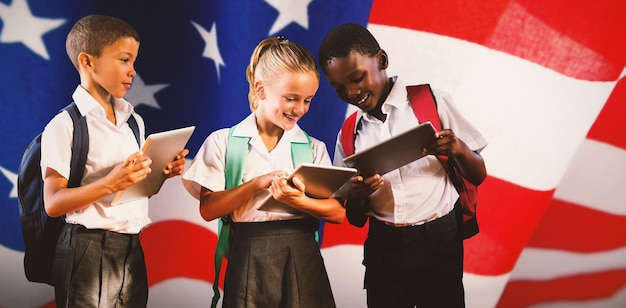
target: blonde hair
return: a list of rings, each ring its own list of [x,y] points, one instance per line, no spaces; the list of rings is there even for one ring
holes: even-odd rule
[[[268,81],[274,77],[282,73],[287,72],[301,73],[314,72],[319,82],[320,75],[316,61],[314,57],[308,49],[294,42],[291,42],[280,36],[265,39],[259,43],[251,55],[250,62],[246,70],[246,77],[249,83],[249,90],[248,97],[251,111],[255,111],[258,106],[258,99],[255,89],[255,82],[259,80]]]

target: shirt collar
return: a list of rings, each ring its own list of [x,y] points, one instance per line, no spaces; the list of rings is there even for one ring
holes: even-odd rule
[[[72,97],[78,108],[80,112],[83,116],[88,114],[92,112],[100,112],[104,114],[103,108],[81,85],[78,85],[73,94]],[[121,123],[125,123],[126,121],[134,111],[132,104],[123,98],[114,98],[114,108],[117,117],[121,117],[122,119]]]
[[[400,111],[402,111],[409,106],[408,102],[408,98],[405,83],[400,79],[396,76],[394,76],[389,78],[391,78],[395,80],[392,88],[390,92],[383,103],[381,109],[383,113],[388,115],[394,108]],[[359,109],[357,111],[357,124],[361,118],[365,118],[368,121],[373,122],[380,121]],[[355,129],[359,125],[355,125]]]
[[[254,113],[250,113],[244,120],[239,123],[233,132],[233,136],[254,138],[258,136],[258,131],[256,123],[256,117]],[[284,132],[283,137],[290,142],[307,143],[308,139],[305,134],[300,127],[296,124],[293,129]]]

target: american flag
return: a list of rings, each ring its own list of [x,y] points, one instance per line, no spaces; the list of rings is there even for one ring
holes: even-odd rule
[[[490,144],[483,152],[489,176],[480,188],[479,217],[481,233],[465,242],[465,282],[467,307],[625,307],[626,301],[626,208],[619,192],[626,180],[626,135],[622,126],[626,121],[626,83],[623,76],[626,63],[626,3],[620,0],[416,1],[249,0],[233,1],[138,1],[0,0],[0,131],[4,131],[0,157],[0,307],[54,307],[52,287],[27,281],[22,270],[23,249],[17,202],[16,175],[23,149],[58,110],[68,103],[79,79],[64,51],[65,36],[76,19],[95,12],[124,18],[138,30],[142,39],[137,66],[138,74],[127,96],[147,122],[147,133],[191,125],[198,127],[188,145],[192,159],[205,137],[212,131],[235,124],[249,113],[244,70],[255,44],[269,36],[282,35],[309,48],[314,54],[328,29],[348,21],[368,26],[390,56],[389,75],[397,75],[411,83],[428,83],[451,94],[461,111],[485,136]],[[207,307],[212,295],[213,265],[217,223],[201,220],[196,201],[185,192],[178,177],[167,181],[159,194],[151,198],[150,213],[153,223],[142,232],[150,286],[149,307]],[[322,249],[338,307],[364,307],[362,245],[364,230],[344,225],[326,225]],[[325,142],[333,155],[336,134],[349,108],[338,99],[323,77],[309,112],[300,123],[307,132]]]

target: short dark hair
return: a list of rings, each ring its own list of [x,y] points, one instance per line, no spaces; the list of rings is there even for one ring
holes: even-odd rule
[[[338,26],[330,30],[319,47],[318,59],[321,65],[323,65],[334,58],[340,58],[345,57],[353,50],[358,52],[363,55],[370,56],[376,55],[380,49],[378,42],[368,29],[358,24],[351,23],[347,23]]]
[[[119,39],[125,37],[131,37],[140,42],[139,34],[132,26],[123,20],[115,17],[103,15],[94,14],[83,17],[76,22],[68,34],[66,40],[66,51],[73,65],[78,69],[78,62],[77,58],[80,53],[83,52],[99,58],[104,47],[113,43]]]

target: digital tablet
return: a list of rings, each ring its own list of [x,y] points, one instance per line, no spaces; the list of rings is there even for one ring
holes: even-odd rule
[[[307,163],[303,163],[296,168],[293,173],[288,176],[288,181],[292,181],[293,177],[298,177],[305,185],[305,194],[312,198],[321,199],[325,199],[330,197],[358,171],[354,168],[344,167],[327,166]],[[285,204],[281,203],[275,200],[270,193],[264,200],[260,210],[266,211],[288,213],[298,213],[298,211]]]
[[[382,175],[423,157],[422,148],[435,140],[435,129],[429,120],[403,133],[393,137],[371,147],[347,157],[343,160],[346,165],[357,169],[363,177],[368,177],[377,173]]]
[[[117,192],[112,201],[112,205],[118,204],[139,199],[145,197],[150,197],[158,192],[168,176],[162,172],[185,147],[192,134],[195,129],[195,126],[181,128],[152,134],[148,136],[141,150],[152,160],[151,167],[152,171],[145,179],[131,186],[125,190]]]

